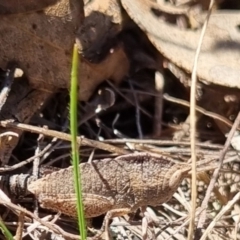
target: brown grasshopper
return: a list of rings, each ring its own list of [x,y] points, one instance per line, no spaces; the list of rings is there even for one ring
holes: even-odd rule
[[[189,173],[191,169],[191,165],[184,163],[177,163],[172,159],[158,155],[143,153],[138,153],[121,156],[114,159],[106,159],[99,161],[95,160],[90,163],[84,163],[80,164],[82,187],[84,209],[86,218],[90,218],[98,216],[107,212],[103,226],[108,226],[111,218],[133,212],[142,206],[150,205],[153,206],[160,205],[168,201],[176,191],[182,181]],[[67,215],[75,217],[77,212],[76,207],[76,199],[73,181],[73,167],[54,172],[32,183],[28,186],[28,190],[35,195],[43,208],[59,211]],[[202,170],[214,169],[217,164],[211,164],[206,167],[203,166],[203,160],[197,165],[204,168]]]

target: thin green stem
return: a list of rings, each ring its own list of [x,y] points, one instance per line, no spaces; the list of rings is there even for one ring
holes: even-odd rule
[[[77,46],[75,43],[73,51],[72,67],[71,76],[70,102],[70,129],[72,140],[71,139],[72,153],[72,162],[74,170],[74,179],[75,191],[77,198],[77,207],[78,221],[81,237],[82,240],[83,240],[87,239],[86,228],[84,213],[83,200],[82,195],[81,174],[79,170],[79,164],[80,162],[79,157],[79,153],[77,141],[77,135],[78,131],[77,126],[77,107],[78,97],[77,99],[78,91],[78,76],[79,58],[78,53]]]
[[[4,221],[3,223],[1,216],[0,219],[0,228],[2,232],[6,238],[6,239],[10,240],[14,240],[12,235],[6,226],[5,227]]]

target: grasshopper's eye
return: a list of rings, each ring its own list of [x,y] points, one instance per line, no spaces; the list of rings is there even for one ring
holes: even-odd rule
[[[176,170],[176,173],[175,171],[171,177],[170,176],[169,183],[169,187],[172,188],[177,188],[180,184],[182,180],[183,175],[181,170]]]

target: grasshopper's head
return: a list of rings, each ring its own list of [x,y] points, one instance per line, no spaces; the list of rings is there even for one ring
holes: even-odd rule
[[[169,180],[169,186],[172,190],[173,189],[177,190],[178,186],[180,185],[182,181],[187,175],[190,169],[190,167],[186,167],[184,168],[180,167],[179,169],[178,167],[175,171],[171,176]]]

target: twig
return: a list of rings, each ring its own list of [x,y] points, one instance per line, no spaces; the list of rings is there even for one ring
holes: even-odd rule
[[[228,136],[223,149],[220,153],[219,160],[219,164],[218,168],[214,171],[213,175],[207,190],[206,193],[205,197],[201,205],[201,207],[203,210],[201,214],[200,213],[199,221],[197,227],[198,231],[197,235],[196,240],[200,238],[200,232],[205,222],[206,218],[206,210],[208,202],[210,198],[211,193],[214,187],[222,165],[223,163],[224,158],[228,148],[230,146],[232,137],[233,137],[237,127],[240,123],[240,112],[239,112],[231,130]]]
[[[27,164],[32,162],[35,158],[40,157],[42,157],[45,153],[49,151],[49,149],[53,146],[50,144],[48,145],[40,152],[36,155],[25,160],[19,163],[12,166],[6,166],[2,168],[0,168],[0,173],[3,172],[7,172],[15,170],[18,168],[22,167]]]
[[[135,104],[124,94],[109,81],[107,79],[107,82],[118,94],[126,100],[126,102],[130,103],[131,105],[135,106]],[[141,107],[139,107],[142,113],[151,118],[152,118],[152,115],[150,113],[140,106]]]
[[[146,144],[163,145],[171,145],[176,146],[180,145],[185,146],[189,146],[190,144],[189,142],[179,141],[165,140],[146,139],[134,139],[129,138],[125,139],[108,139],[104,140],[104,142],[109,143],[117,143],[115,144],[125,143],[130,142],[128,143],[142,144]],[[220,150],[222,149],[222,147],[221,145],[205,143],[198,142],[196,145],[197,146],[205,148]]]
[[[236,202],[239,201],[240,197],[240,192],[238,192],[231,201],[229,201],[227,205],[222,208],[222,209],[214,219],[208,226],[201,238],[200,240],[202,240],[206,239],[209,233],[210,233],[214,226],[221,218],[227,211],[229,211]]]
[[[16,68],[15,63],[14,66],[10,67],[8,68],[10,69],[8,69],[3,82],[3,86],[0,94],[0,112],[5,103],[7,99],[9,93],[11,89],[12,84],[14,80],[14,75]]]
[[[216,119],[226,124],[227,126],[232,127],[232,122],[226,118],[216,113],[205,110],[205,109],[198,106],[196,106],[196,111],[197,111],[201,113],[206,116],[208,116],[214,119]],[[190,107],[190,105],[187,101],[170,96],[168,94],[164,94],[163,96],[165,100],[179,104],[183,105],[184,106]],[[237,129],[240,130],[240,128]]]
[[[32,174],[35,178],[36,176],[36,180],[39,176],[37,175],[39,175],[39,171],[40,157],[35,157],[34,161],[33,162],[33,167]],[[37,140],[37,147],[35,151],[35,155],[38,155],[41,151],[41,143],[43,139],[44,136],[41,134],[40,134]]]
[[[50,137],[54,137],[67,141],[71,142],[71,138],[70,134],[60,132],[30,125],[26,124],[19,123],[6,121],[0,121],[0,125],[4,127],[9,127],[39,134],[43,134]],[[95,148],[98,148],[107,151],[115,153],[122,155],[123,154],[129,154],[129,151],[104,143],[98,141],[92,140],[82,137],[78,137],[77,139],[79,145],[88,146]]]
[[[214,119],[216,119],[226,124],[227,126],[232,127],[232,122],[226,118],[216,113],[209,111],[208,111],[203,108],[199,106],[196,106],[196,110],[204,115],[208,116]],[[190,106],[189,102],[181,99],[177,98],[171,96],[166,93],[164,93],[163,96],[164,99],[168,101],[183,105],[183,106],[190,107]],[[139,90],[135,90],[136,92],[136,93],[148,95],[156,97],[159,95],[155,93],[147,93],[143,91]],[[122,92],[129,92],[129,90],[125,89],[121,89]],[[240,128],[237,129],[240,130]]]
[[[39,176],[39,170],[40,158],[38,157],[34,159],[33,164],[32,174],[37,180]],[[39,154],[40,151],[41,153],[41,143],[44,137],[44,135],[40,134],[39,135],[37,141],[37,147],[35,151],[36,156],[38,154]],[[34,208],[33,213],[37,216],[38,216],[39,208],[38,201],[35,197],[33,203]],[[34,232],[34,237],[37,238],[37,234],[38,233]]]
[[[155,137],[156,136],[160,136],[162,129],[162,121],[163,103],[163,95],[164,79],[163,74],[159,73],[161,72],[156,72],[155,75],[155,87],[158,96],[155,97],[155,103],[154,120],[154,128],[153,128]]]
[[[2,199],[0,199],[0,204],[4,205],[4,206],[8,207],[13,210],[20,212],[22,212],[36,220],[38,222],[50,229],[52,231],[62,235],[67,238],[79,240],[80,239],[78,235],[76,235],[69,233],[65,231],[61,228],[54,224],[44,221],[29,211],[24,208],[21,207],[17,205],[10,202],[5,201]],[[89,240],[92,238],[88,238]]]
[[[22,237],[23,238],[24,238],[28,235],[34,230],[38,227],[41,226],[41,223],[37,222],[31,224],[29,224],[31,225],[27,227]],[[44,217],[41,219],[44,221],[50,221],[52,219],[52,215],[49,215]]]
[[[140,112],[140,107],[138,101],[137,95],[134,88],[132,83],[131,80],[128,80],[131,90],[132,94],[133,94],[136,110],[136,122],[139,138],[142,139],[143,137],[142,129],[141,127]]]
[[[197,76],[197,71],[198,61],[204,36],[205,34],[208,23],[214,3],[214,0],[211,0],[208,12],[207,17],[202,28],[202,29],[194,61],[193,69],[191,79],[191,83],[190,104],[190,130],[191,148],[192,156],[191,154],[192,164],[192,176],[191,193],[191,197],[192,209],[189,227],[188,238],[188,240],[192,240],[194,231],[195,223],[196,200],[197,198],[197,192],[196,188],[197,184],[196,155],[196,141],[195,137],[196,133],[196,98]]]
[[[21,240],[22,238],[23,233],[24,219],[25,214],[22,212],[21,211],[18,217],[18,225],[15,237],[16,240]]]

